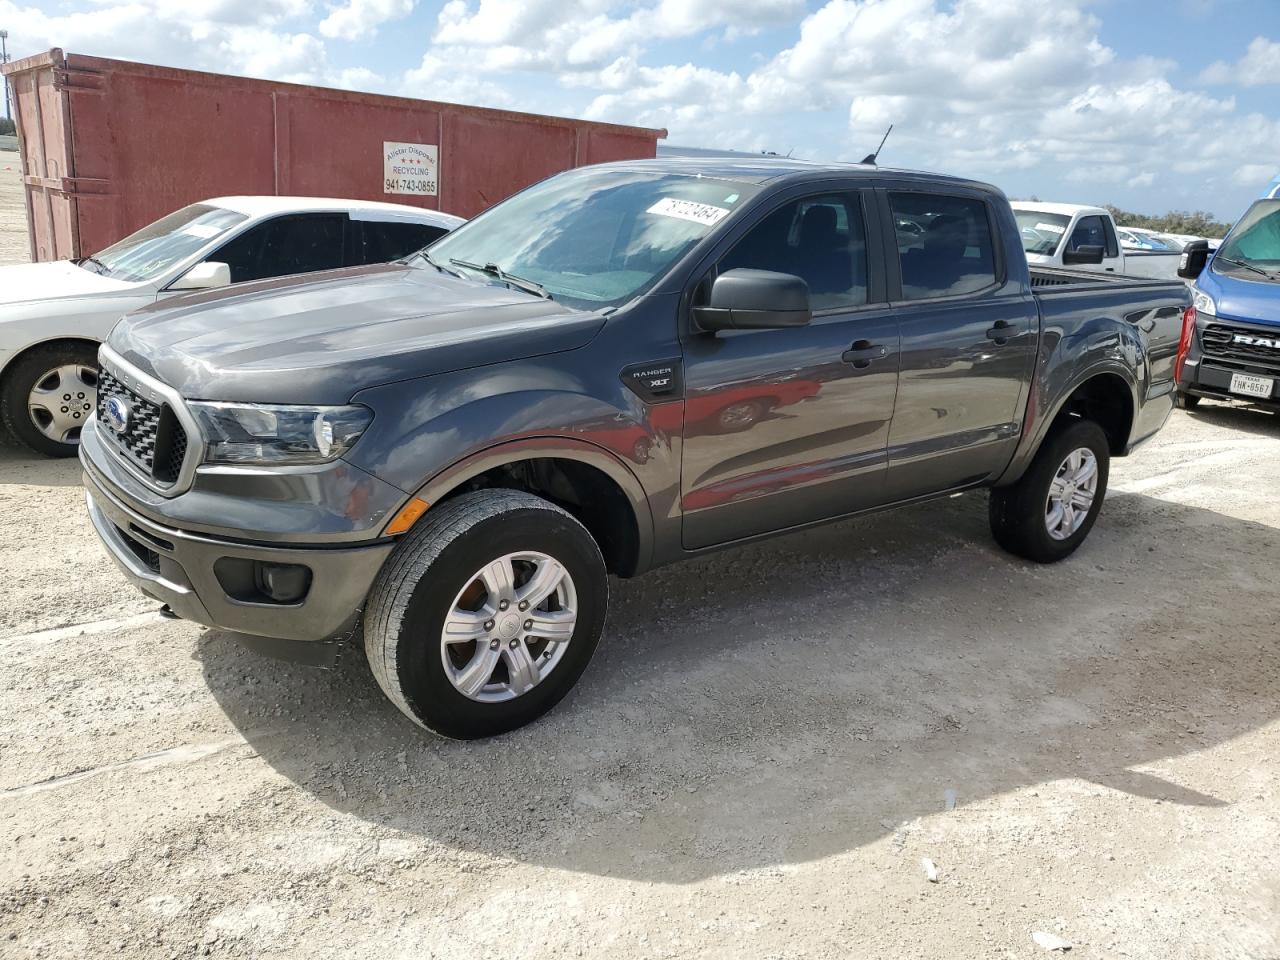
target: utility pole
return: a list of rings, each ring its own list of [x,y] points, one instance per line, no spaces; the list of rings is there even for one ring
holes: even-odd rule
[[[7,45],[8,31],[0,28],[0,67],[9,62],[9,56],[7,52]],[[4,95],[5,115],[7,120],[12,120],[10,109],[8,81],[7,82],[7,74],[4,78]]]

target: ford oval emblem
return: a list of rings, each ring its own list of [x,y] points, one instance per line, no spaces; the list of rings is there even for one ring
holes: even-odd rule
[[[123,434],[128,430],[131,412],[130,406],[123,400],[116,396],[107,399],[105,406],[105,418],[108,424],[116,434]]]

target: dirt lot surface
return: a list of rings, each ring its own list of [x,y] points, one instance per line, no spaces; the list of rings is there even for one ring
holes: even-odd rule
[[[22,189],[19,156],[16,152],[0,151],[0,264],[23,263],[29,260],[29,246],[26,223],[26,215]]]
[[[382,700],[359,654],[326,673],[250,655],[230,635],[158,618],[106,560],[85,519],[76,466],[0,451],[0,957],[552,958],[952,958],[1044,956],[1032,934],[1060,934],[1085,958],[1280,957],[1280,597],[1280,419],[1256,412],[1213,405],[1193,415],[1177,413],[1155,443],[1114,468],[1112,492],[1089,542],[1071,561],[1046,569],[1010,559],[989,542],[983,496],[966,496],[737,550],[618,584],[606,638],[578,690],[543,722],[498,740],[463,745],[428,737]],[[921,858],[937,863],[938,883],[927,882]]]

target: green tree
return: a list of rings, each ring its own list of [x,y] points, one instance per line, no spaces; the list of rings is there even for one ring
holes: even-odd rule
[[[1106,205],[1118,225],[1143,228],[1165,233],[1194,235],[1209,238],[1223,238],[1230,228],[1230,224],[1216,221],[1212,214],[1205,211],[1172,211],[1159,216],[1140,214],[1123,210],[1113,205]]]
[[[13,135],[15,132],[15,124],[11,119],[0,117],[0,135]]]

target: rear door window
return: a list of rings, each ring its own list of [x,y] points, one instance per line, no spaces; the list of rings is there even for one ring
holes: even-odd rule
[[[252,228],[229,242],[207,258],[211,261],[226,262],[230,269],[232,282],[237,283],[336,268],[344,266],[344,234],[347,218],[345,214],[292,214],[271,219]]]
[[[807,198],[788,203],[767,216],[744,235],[719,264],[720,272],[736,268],[752,268],[796,275],[807,281],[813,310],[837,309],[865,304],[868,300],[868,278],[866,236],[858,194],[838,193]]]
[[[349,232],[352,241],[348,259],[349,265],[359,265],[385,263],[405,257],[429,245],[447,232],[445,228],[424,223],[402,222],[353,221]]]
[[[986,203],[979,199],[938,194],[890,192],[889,199],[896,228],[903,300],[911,300],[968,294],[993,285],[997,281],[994,242]],[[904,229],[904,224],[912,224],[911,229]]]

